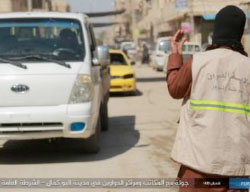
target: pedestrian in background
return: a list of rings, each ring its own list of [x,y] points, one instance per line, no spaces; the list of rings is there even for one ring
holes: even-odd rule
[[[149,50],[146,44],[146,43],[143,44],[142,57],[142,64],[148,64],[149,62]]]
[[[178,99],[184,98],[182,109],[181,108],[180,122],[171,157],[181,165],[178,175],[179,179],[229,178],[231,176],[250,176],[250,69],[250,61],[242,45],[241,41],[244,31],[246,21],[246,17],[243,11],[235,6],[228,6],[219,11],[215,20],[213,39],[212,45],[208,47],[207,51],[196,54],[184,64],[182,61],[182,47],[185,41],[183,31],[179,30],[171,40],[171,49],[172,53],[169,58],[167,73],[167,80],[169,92],[172,97]],[[180,188],[180,192],[207,192],[211,191],[224,192],[228,191],[235,192],[240,190],[230,190],[225,187],[217,188],[211,188],[207,189],[202,189],[194,188],[190,189]]]

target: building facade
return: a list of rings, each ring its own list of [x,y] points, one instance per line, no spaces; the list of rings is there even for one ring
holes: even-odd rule
[[[125,9],[126,11],[124,14],[115,16],[114,19],[115,22],[118,23],[117,25],[113,26],[113,34],[115,41],[116,42],[120,42],[126,40],[131,40],[137,36],[136,33],[137,33],[136,29],[138,29],[135,27],[140,18],[136,17],[138,16],[139,6],[139,1],[137,0],[116,0],[114,1],[116,10],[120,10]]]
[[[70,10],[70,8],[66,0],[0,0],[0,12],[9,12],[36,11],[55,11],[66,12]]]
[[[27,6],[27,1],[17,0],[0,0],[0,12],[10,12],[19,10],[21,11],[25,11]]]
[[[178,28],[183,28],[187,34],[189,38],[189,40],[201,43],[202,44],[211,42],[211,38],[215,16],[219,10],[227,5],[234,5],[238,6],[242,8],[246,11],[245,7],[242,4],[243,0],[225,0],[221,1],[215,0],[157,0],[149,0],[145,1],[141,0],[141,3],[147,5],[142,6],[145,10],[142,11],[143,15],[141,20],[139,23],[139,27],[144,29],[148,38],[151,38],[153,32],[154,39],[160,36],[168,36],[173,34]]]
[[[203,44],[211,43],[211,40],[215,15],[219,10],[227,5],[235,5],[241,7],[244,11],[249,12],[250,10],[249,1],[243,0],[178,0],[116,0],[116,8],[126,8],[126,14],[131,16],[120,15],[114,19],[121,24],[116,27],[116,37],[123,37],[127,35],[136,41],[139,39],[146,40],[153,42],[159,37],[164,36],[172,36],[176,30],[180,28],[183,28],[190,41],[194,41]]]
[[[50,1],[51,5],[51,11],[64,12],[68,12],[70,11],[70,7],[66,0],[52,0]]]

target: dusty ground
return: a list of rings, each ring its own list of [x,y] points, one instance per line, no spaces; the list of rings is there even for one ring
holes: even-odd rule
[[[170,154],[175,136],[181,101],[177,101],[170,98],[165,81],[165,74],[161,72],[156,72],[146,66],[136,66],[135,68],[138,81],[137,85],[138,89],[138,96],[131,96],[115,95],[111,97],[109,105],[110,127],[110,131],[102,134],[102,148],[99,154],[95,155],[83,154],[78,152],[65,149],[58,143],[50,144],[46,142],[36,141],[2,141],[0,144],[0,178],[175,178],[178,170],[179,166],[170,160]],[[49,191],[63,191],[68,192],[75,191],[112,192],[129,191],[133,192],[138,191],[148,192],[169,191],[177,191],[174,189],[167,190],[151,189],[84,189],[78,190],[72,189],[58,190],[38,189],[34,190],[28,189],[23,190],[13,189],[6,190],[0,188],[0,192],[5,191],[23,191],[27,192],[32,191],[40,192]]]

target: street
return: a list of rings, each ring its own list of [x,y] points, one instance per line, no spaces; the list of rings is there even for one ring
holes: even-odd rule
[[[181,102],[180,100],[174,100],[169,96],[165,79],[165,73],[153,71],[149,66],[140,66],[136,65],[134,68],[136,72],[137,82],[137,96],[131,96],[116,94],[111,96],[109,103],[110,131],[102,133],[102,144],[101,151],[96,155],[85,154],[71,150],[57,142],[50,143],[46,141],[1,141],[0,156],[0,178],[175,178],[177,174],[179,166],[170,159],[170,154],[175,137]],[[69,189],[61,190],[60,191],[103,191],[107,192],[116,191],[142,191],[138,189],[95,189],[87,189],[83,190]],[[157,189],[143,189],[143,191],[155,192],[160,191]],[[31,189],[21,190],[8,190],[10,191],[32,191]],[[175,189],[165,190],[164,191],[175,191]],[[34,191],[46,191],[43,189]],[[50,191],[58,191],[54,189]]]

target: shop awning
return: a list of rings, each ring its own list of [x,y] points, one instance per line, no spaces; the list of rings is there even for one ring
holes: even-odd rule
[[[250,16],[250,13],[246,13],[246,16],[249,20]]]
[[[204,14],[202,15],[204,20],[215,20],[216,14]]]
[[[202,16],[204,20],[215,20],[216,14],[203,14]],[[249,19],[250,19],[250,13],[246,13],[246,18]]]

